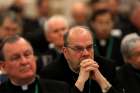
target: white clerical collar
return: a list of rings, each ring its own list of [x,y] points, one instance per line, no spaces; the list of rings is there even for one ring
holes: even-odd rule
[[[28,85],[34,82],[35,80],[34,78],[30,83],[23,85],[19,85],[15,83],[15,82],[11,80],[11,83],[16,86],[21,86],[21,89],[24,91],[28,90]]]
[[[99,41],[101,46],[103,47],[106,46],[106,40],[101,40]]]
[[[22,85],[21,87],[23,91],[29,90],[28,89],[28,85]]]

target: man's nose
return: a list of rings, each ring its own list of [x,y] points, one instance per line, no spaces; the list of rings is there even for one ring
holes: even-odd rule
[[[21,56],[21,63],[23,63],[23,64],[27,62],[27,58],[25,56]]]
[[[89,54],[89,52],[85,47],[83,50],[83,54],[85,55]]]

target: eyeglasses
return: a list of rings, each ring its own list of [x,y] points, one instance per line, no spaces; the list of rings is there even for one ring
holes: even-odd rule
[[[91,44],[85,47],[79,46],[71,47],[73,46],[66,46],[69,48],[78,53],[80,53],[86,50],[86,51],[90,51],[93,50],[93,44]]]

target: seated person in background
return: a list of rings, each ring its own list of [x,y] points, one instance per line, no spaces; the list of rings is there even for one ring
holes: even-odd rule
[[[44,34],[46,39],[49,43],[50,44],[54,46],[50,47],[56,49],[56,52],[57,50],[60,54],[62,51],[62,50],[64,43],[63,37],[64,33],[68,31],[69,27],[68,21],[64,16],[60,15],[55,15],[49,18],[49,19],[45,21],[44,26]]]
[[[116,80],[118,87],[121,87],[124,92],[125,93],[140,93],[140,37],[135,33],[131,34],[129,34],[124,37],[121,44],[121,50],[125,64],[116,72],[117,76],[116,74]]]
[[[67,20],[64,16],[60,15],[55,15],[51,17],[47,20],[45,20],[44,27],[44,34],[43,32],[44,38],[44,44],[41,46],[39,43],[40,48],[39,46],[40,49],[44,48],[44,50],[42,53],[41,51],[39,55],[37,55],[38,59],[38,65],[40,65],[39,70],[38,68],[38,72],[40,72],[40,70],[50,63],[51,63],[59,59],[60,57],[61,52],[62,54],[62,50],[64,43],[63,37],[64,33],[68,31],[69,25]]]
[[[86,24],[87,19],[89,15],[89,11],[90,13],[89,9],[90,10],[87,4],[84,2],[78,1],[80,2],[76,2],[72,4],[70,11],[71,24],[71,28],[72,26],[81,25],[82,26]]]
[[[18,34],[20,34],[21,36],[22,32],[22,22],[21,21],[15,13],[11,11],[6,11],[0,14],[0,43],[2,40],[3,39],[10,36]]]
[[[91,19],[90,17],[89,24],[90,22],[89,27],[90,27],[92,32],[93,32],[94,38],[94,42],[96,46],[94,46],[94,48],[96,55],[99,55],[105,57],[114,61],[115,61],[115,62],[118,67],[122,65],[123,64],[122,59],[122,57],[120,51],[121,34],[122,32],[120,30],[116,29],[114,29],[114,24],[113,15],[112,15],[110,10],[106,9],[99,9],[101,10],[96,10],[95,12],[91,14]]]
[[[68,86],[63,82],[51,80],[43,80],[39,78],[36,77],[36,58],[35,58],[33,50],[31,46],[28,41],[23,38],[19,36],[11,36],[11,37],[4,39],[2,43],[1,50],[1,59],[3,66],[3,68],[7,75],[9,80],[8,80],[0,85],[0,93],[68,93],[70,92]]]
[[[45,68],[40,74],[41,77],[43,78],[56,79],[54,80],[64,81],[68,83],[71,87],[75,87],[79,89],[82,93],[116,93],[115,89],[114,89],[109,81],[114,78],[114,68],[115,68],[111,62],[100,57],[98,57],[94,56],[93,41],[93,37],[91,33],[87,28],[80,26],[75,26],[77,27],[72,27],[69,31],[65,33],[64,37],[64,41],[63,54],[58,62],[55,62],[48,65]]]

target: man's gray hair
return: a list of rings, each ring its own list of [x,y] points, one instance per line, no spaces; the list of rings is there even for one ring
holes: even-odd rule
[[[65,16],[61,15],[55,15],[51,17],[47,20],[45,20],[44,25],[44,29],[45,33],[47,31],[49,31],[50,27],[49,29],[48,25],[50,22],[54,22],[58,20],[62,20],[65,24],[66,27],[69,27],[69,23]]]
[[[121,43],[121,52],[125,62],[127,62],[129,57],[134,56],[132,55],[133,53],[132,49],[135,47],[137,41],[140,41],[140,36],[138,34],[134,33],[130,34],[129,34],[124,37]]]

